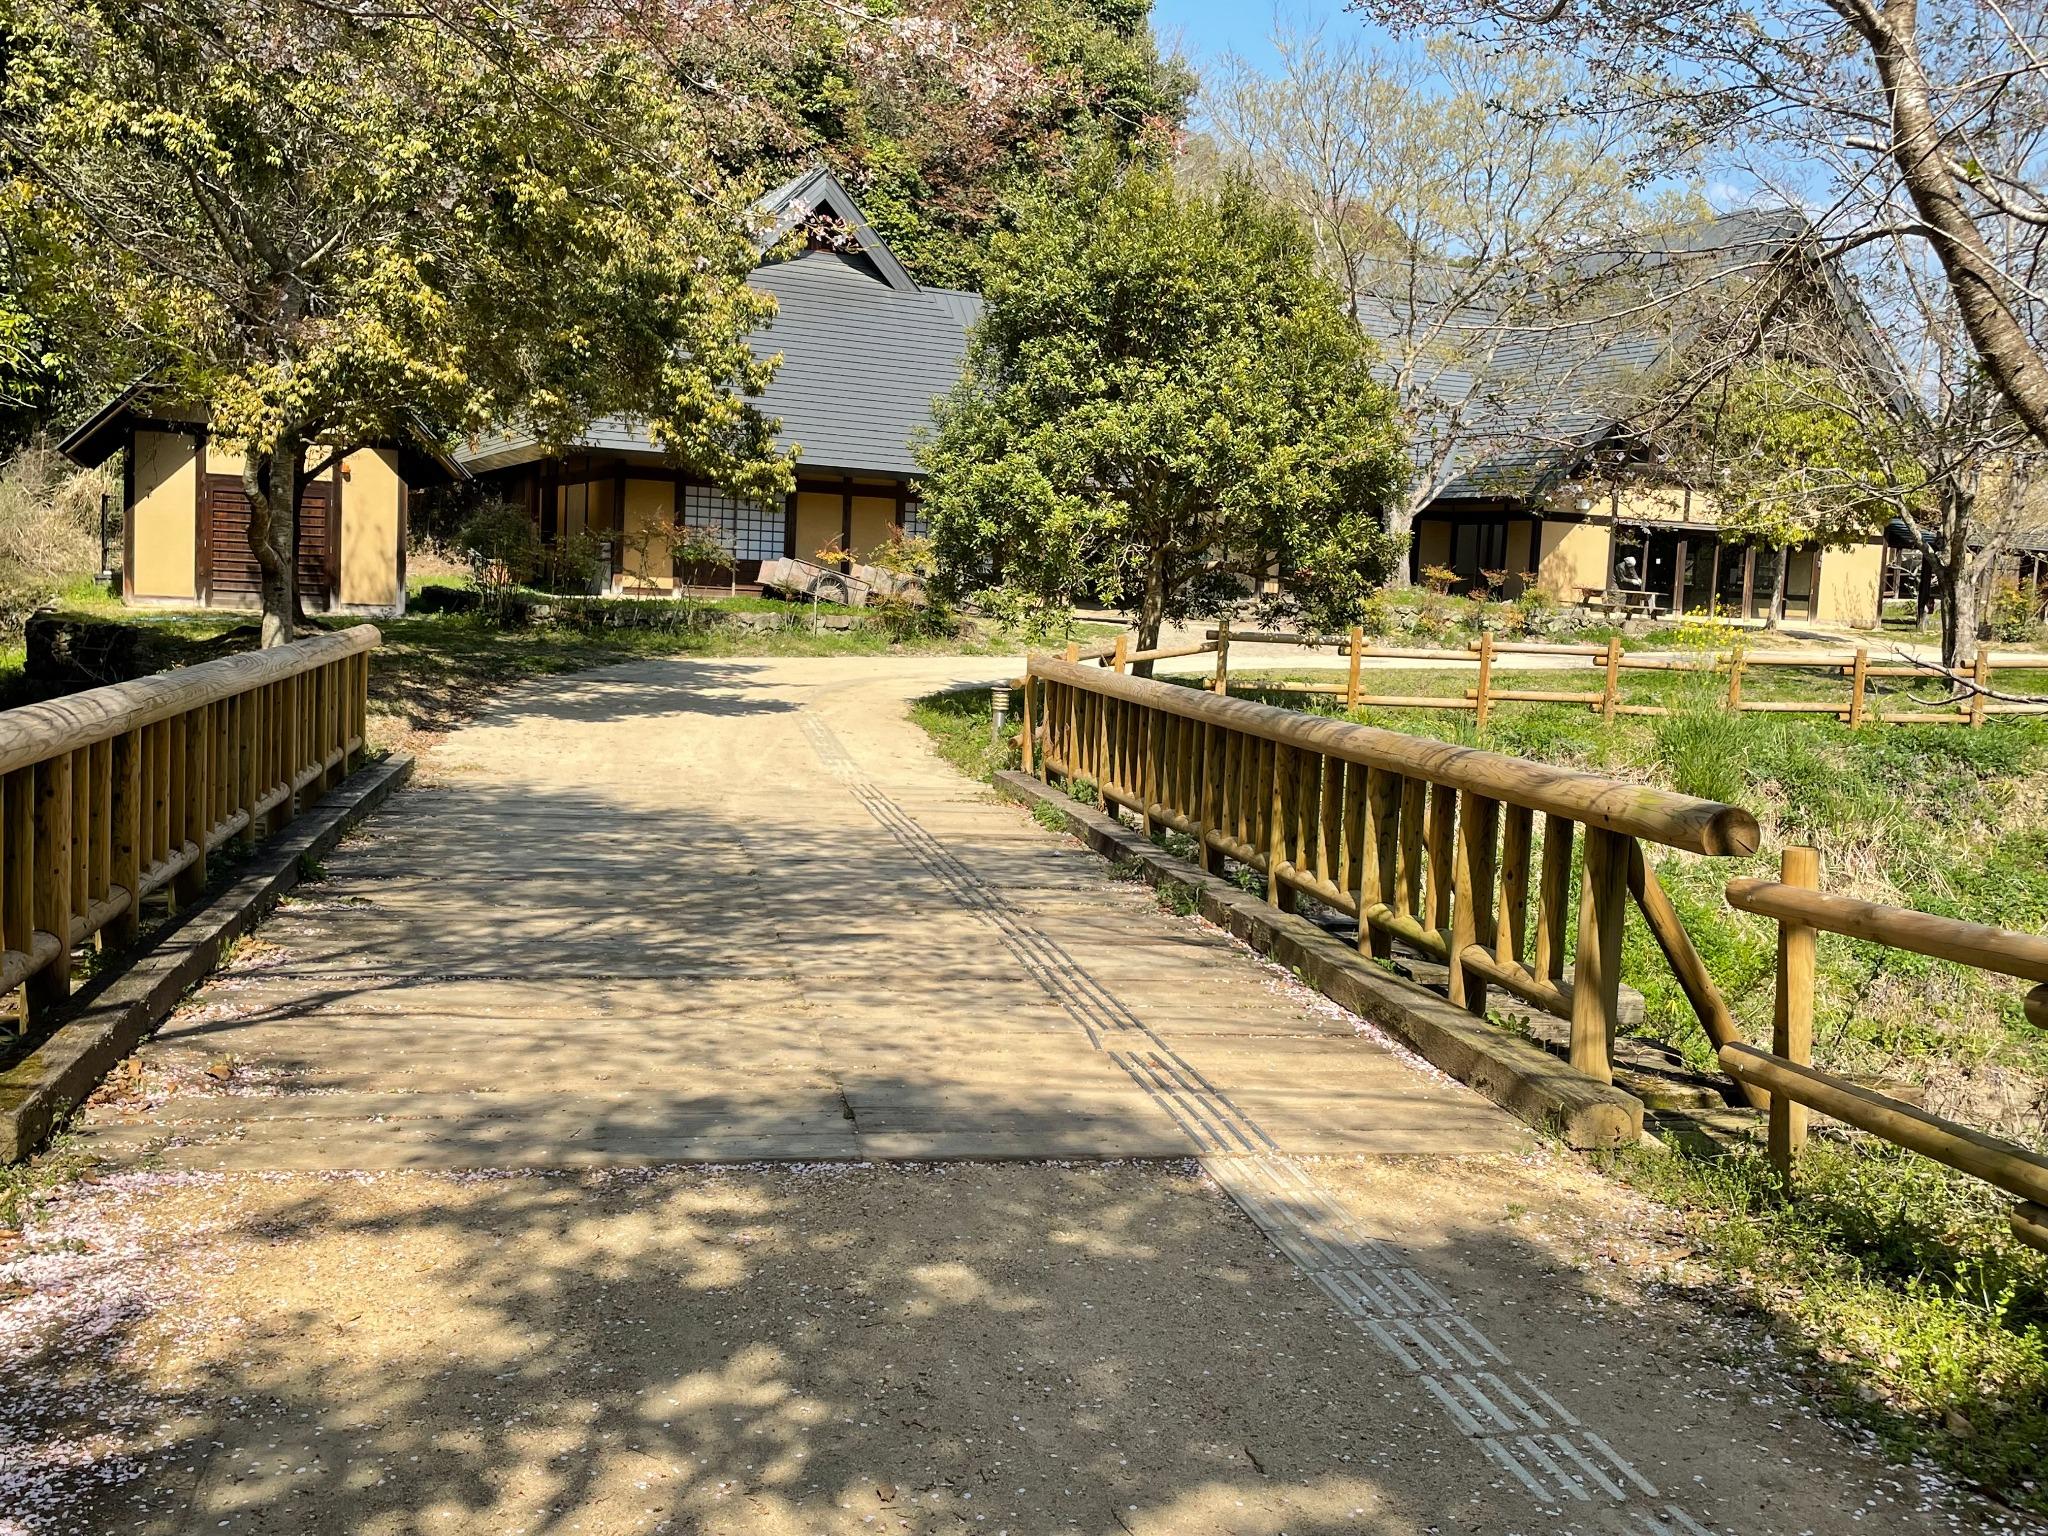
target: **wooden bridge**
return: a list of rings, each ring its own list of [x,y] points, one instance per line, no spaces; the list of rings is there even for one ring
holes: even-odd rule
[[[86,1112],[79,1144],[151,1193],[135,1243],[201,1273],[167,1348],[204,1377],[143,1493],[91,1504],[97,1529],[1148,1532],[1498,1530],[1729,1532],[1949,1529],[1820,1424],[1750,1400],[1714,1352],[1675,1347],[1694,1315],[1594,1278],[1529,1205],[1575,1223],[1585,1191],[1534,1131],[1213,926],[1173,914],[1149,887],[937,761],[903,711],[908,698],[986,677],[986,661],[649,662],[524,688],[456,736],[151,1041],[139,1076]],[[26,815],[79,838],[81,864],[35,863],[22,910],[117,920],[116,886],[159,887],[349,767],[363,731],[354,652],[310,685],[264,676],[248,703],[186,723],[168,697],[86,745],[82,811],[31,776]],[[1048,662],[1034,704],[1051,750],[1145,811],[1339,904],[1349,887],[1345,805],[1400,807],[1401,784],[1376,787],[1283,755],[1268,821],[1214,815],[1139,691],[1088,715],[1082,669]],[[1533,837],[1529,814],[1509,818],[1505,859],[1488,845],[1429,867],[1430,843],[1392,827],[1378,933],[1422,933],[1436,887],[1496,890]],[[1528,959],[1494,925],[1455,931],[1477,978],[1545,995],[1576,1021],[1575,1058],[1600,1049],[1614,956],[1603,909],[1587,912],[1602,971],[1574,1002],[1546,949]],[[1627,899],[1636,796],[1577,804],[1615,902]],[[1555,942],[1567,895],[1535,893]],[[217,1318],[222,1347],[194,1346],[193,1318]]]

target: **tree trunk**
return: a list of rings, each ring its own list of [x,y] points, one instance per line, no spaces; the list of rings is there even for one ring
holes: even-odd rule
[[[1165,551],[1156,549],[1148,552],[1138,618],[1138,650],[1157,649],[1162,628],[1166,595]],[[1132,664],[1133,675],[1148,677],[1153,675],[1154,662],[1146,660]]]
[[[298,470],[303,447],[299,437],[288,435],[267,452],[253,447],[245,451],[242,474],[243,489],[250,508],[249,538],[259,569],[262,613],[261,644],[265,649],[291,642],[298,605],[295,576],[295,522]]]
[[[2007,299],[2007,280],[1968,206],[1951,159],[1950,131],[1939,120],[1915,29],[1917,5],[1894,0],[1875,15],[1833,2],[1864,36],[1891,109],[1893,129],[1890,153],[1943,271],[1965,330],[1990,379],[2037,440],[2048,444],[2048,367]]]
[[[1400,543],[1400,553],[1388,575],[1387,585],[1390,590],[1405,590],[1411,586],[1410,567],[1410,548],[1417,509],[1407,502],[1388,506],[1385,517],[1387,531]]]
[[[1787,580],[1790,549],[1779,548],[1772,593],[1767,611],[1766,626],[1767,631],[1775,631],[1780,628],[1783,620],[1787,591]]]
[[[1975,494],[1951,485],[1941,492],[1941,529],[1938,571],[1942,611],[1942,664],[1954,671],[1964,664],[1977,637],[1980,607],[1968,550]]]

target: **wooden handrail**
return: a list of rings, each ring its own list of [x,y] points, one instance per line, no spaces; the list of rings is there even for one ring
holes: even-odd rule
[[[364,624],[299,640],[290,645],[232,655],[139,679],[99,687],[45,702],[0,711],[0,773],[10,772],[63,752],[98,743],[191,710],[374,648],[382,637],[373,625]]]
[[[69,998],[73,949],[95,938],[115,949],[135,941],[144,899],[161,890],[180,908],[199,897],[206,883],[208,854],[232,839],[254,839],[281,826],[348,773],[365,753],[369,655],[381,636],[365,625],[0,713],[0,987],[24,986],[31,1029]]]
[[[1488,986],[1496,986],[1571,1020],[1570,1061],[1589,1076],[1611,1081],[1625,907],[1636,902],[1715,1044],[1735,1038],[1730,1013],[1641,855],[1638,838],[1700,854],[1747,853],[1757,842],[1755,818],[1734,807],[1429,739],[1355,725],[1034,655],[1024,678],[1025,764],[1042,777],[1093,782],[1106,808],[1137,811],[1148,834],[1164,828],[1191,837],[1206,868],[1233,859],[1265,876],[1268,901],[1279,906],[1306,896],[1354,919],[1358,947],[1385,958],[1396,940],[1446,965],[1450,1000],[1484,1017]],[[1574,916],[1574,846],[1583,827],[1585,858],[1576,904],[1577,970],[1565,978],[1564,947]],[[1537,817],[1542,816],[1539,885],[1531,912]]]
[[[2048,939],[1758,878],[1737,878],[1726,883],[1726,898],[1735,909],[1784,922],[1799,924],[2039,983],[2048,983]]]
[[[1737,855],[1755,852],[1759,835],[1755,817],[1738,807],[1428,738],[1297,713],[1243,699],[1219,697],[1179,685],[1095,671],[1051,657],[1032,656],[1028,674],[1062,686],[1077,687],[1300,750],[1386,770],[1609,831],[1700,854]]]

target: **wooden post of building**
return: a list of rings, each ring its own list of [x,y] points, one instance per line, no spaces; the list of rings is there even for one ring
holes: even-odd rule
[[[1478,643],[1479,654],[1475,714],[1475,726],[1482,732],[1487,726],[1489,714],[1489,693],[1493,661],[1493,642],[1491,633],[1482,633]]]
[[[1868,662],[1868,647],[1859,646],[1855,652],[1852,673],[1851,694],[1848,723],[1852,729],[1859,728],[1863,722],[1867,684]]]
[[[1973,691],[1969,702],[1968,717],[1970,728],[1980,728],[1985,722],[1987,694],[1990,678],[1989,653],[1987,646],[1979,645],[1974,659],[1972,671]]]
[[[52,960],[29,977],[26,991],[30,1021],[36,1021],[69,998],[71,969],[72,821],[72,755],[66,751],[34,766],[33,894],[34,928],[55,937],[58,947]]]
[[[1603,721],[1610,723],[1615,719],[1618,702],[1618,679],[1621,649],[1619,636],[1610,636],[1604,661],[1604,683],[1601,707]]]
[[[1798,1066],[1811,1066],[1816,957],[1816,931],[1813,927],[1780,919],[1779,930],[1777,988],[1773,1021],[1773,1053]],[[1807,1140],[1808,1110],[1782,1093],[1770,1094],[1768,1117],[1768,1156],[1781,1175],[1789,1179],[1794,1161]],[[1815,847],[1795,845],[1786,847],[1781,857],[1781,883],[1804,889],[1819,888],[1819,853]]]
[[[1349,662],[1346,704],[1347,711],[1356,711],[1360,691],[1364,633],[1362,626],[1353,625],[1349,633]]]
[[[1626,835],[1591,826],[1585,832],[1584,867],[1571,1000],[1572,1008],[1569,1057],[1572,1068],[1600,1082],[1612,1082],[1612,1048],[1618,1022],[1621,948],[1627,891],[1628,852]]]

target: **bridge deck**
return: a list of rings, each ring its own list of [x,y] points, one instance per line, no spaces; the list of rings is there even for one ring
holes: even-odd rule
[[[63,1207],[46,1241],[82,1274],[26,1378],[0,1353],[0,1440],[30,1476],[0,1468],[0,1528],[49,1533],[618,1533],[1206,1536],[1379,1532],[1730,1533],[1954,1530],[1949,1505],[1879,1467],[1753,1372],[1756,1342],[1629,1278],[1635,1263],[1673,1259],[1681,1229],[1550,1152],[1485,1102],[1354,1031],[1348,1019],[944,767],[902,716],[902,702],[991,662],[648,663],[528,689],[432,754],[428,785],[401,795],[148,1046],[141,1090],[102,1096],[82,1138],[113,1165]]]
[[[206,1168],[439,1167],[834,1158],[1158,1157],[1202,1153],[1445,1153],[1498,1151],[1525,1144],[1523,1132],[1473,1093],[1406,1064],[1213,930],[1162,911],[1145,885],[1104,879],[1104,863],[953,773],[870,682],[790,684],[651,665],[611,672],[573,689],[537,689],[451,745],[440,785],[405,793],[264,931],[236,969],[163,1031],[149,1052],[188,1078],[226,1055],[261,1092],[181,1096],[146,1112],[97,1114],[91,1138],[107,1148],[161,1147],[168,1165]]]

